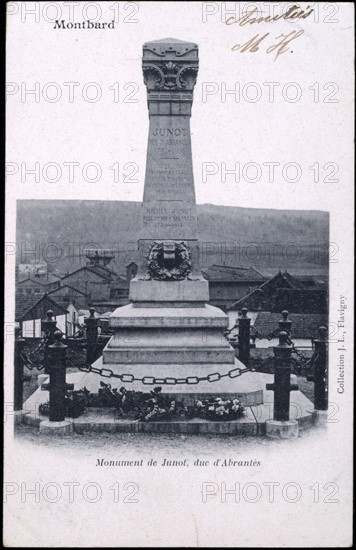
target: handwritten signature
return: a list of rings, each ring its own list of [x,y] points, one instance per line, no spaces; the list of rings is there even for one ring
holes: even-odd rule
[[[295,40],[304,33],[304,30],[300,30],[298,31],[292,31],[288,34],[282,34],[277,37],[276,36],[276,40],[281,39],[278,43],[268,47],[266,50],[267,55],[273,52],[276,53],[274,61],[276,61],[279,56],[289,50],[288,44],[292,41]],[[258,35],[258,34],[249,40],[244,44],[236,44],[232,47],[232,51],[238,51],[238,50],[242,53],[249,51],[253,53],[257,52],[261,43],[271,34],[267,33],[262,36]]]
[[[237,19],[233,16],[228,18],[225,23],[228,25],[238,23],[239,26],[244,26],[248,24],[261,23],[272,23],[281,19],[287,20],[291,20],[296,21],[296,20],[305,19],[311,15],[314,9],[309,6],[306,11],[302,10],[298,5],[293,5],[287,12],[279,15],[273,16],[257,17],[258,12],[258,8],[256,7],[247,12],[239,19]]]

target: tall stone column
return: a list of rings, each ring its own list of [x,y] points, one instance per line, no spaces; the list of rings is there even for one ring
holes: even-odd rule
[[[198,48],[196,44],[173,39],[164,39],[147,43],[143,47],[143,73],[148,95],[149,129],[145,183],[142,210],[142,225],[139,242],[140,262],[138,274],[131,286],[130,299],[134,301],[157,302],[158,298],[163,301],[176,302],[205,302],[209,299],[207,282],[203,278],[200,272],[196,206],[193,173],[190,127],[190,121],[193,99],[193,91],[198,71]],[[156,281],[166,281],[170,284],[157,285]]]
[[[143,73],[148,95],[149,129],[145,185],[143,201],[143,228],[142,239],[161,239],[163,234],[166,239],[186,239],[190,241],[197,241],[197,219],[195,201],[190,130],[190,121],[193,98],[193,91],[198,71],[198,48],[196,44],[167,39],[148,43],[143,46]]]

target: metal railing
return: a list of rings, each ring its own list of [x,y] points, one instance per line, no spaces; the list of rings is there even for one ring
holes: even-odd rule
[[[33,351],[26,350],[26,341],[22,338],[17,328],[15,340],[15,374],[14,407],[15,411],[21,411],[23,404],[23,384],[29,377],[24,375],[24,368],[42,370],[49,374],[49,382],[41,387],[49,390],[50,421],[64,420],[66,390],[73,389],[73,384],[67,384],[65,379],[68,363],[82,371],[96,374],[105,378],[115,378],[125,383],[140,382],[146,385],[196,385],[202,382],[216,382],[226,377],[233,379],[257,369],[252,366],[250,353],[251,345],[251,332],[261,338],[261,333],[256,334],[247,315],[247,309],[242,309],[242,314],[234,328],[238,327],[238,358],[244,364],[243,368],[238,367],[224,373],[214,372],[204,376],[188,376],[180,378],[174,377],[161,378],[152,376],[137,377],[130,373],[116,373],[111,369],[94,367],[93,364],[102,353],[103,347],[111,335],[99,333],[99,321],[95,314],[95,309],[91,308],[89,317],[85,318],[85,327],[80,328],[74,335],[63,342],[63,332],[58,329],[51,310],[47,312],[47,317],[42,323],[44,338]],[[274,383],[266,386],[270,390],[274,391],[274,420],[289,420],[290,391],[298,389],[297,385],[289,383],[292,369],[296,369],[299,374],[303,371],[307,373],[307,380],[314,382],[314,400],[315,410],[328,410],[328,370],[327,366],[328,352],[327,329],[320,326],[318,339],[313,340],[313,352],[311,357],[305,356],[296,346],[292,340],[292,324],[288,317],[288,311],[283,311],[279,326],[268,335],[272,339],[278,334],[279,342],[273,349],[273,355],[265,359],[259,367],[265,367],[273,363],[274,371]],[[75,352],[86,350],[85,359],[80,359]]]

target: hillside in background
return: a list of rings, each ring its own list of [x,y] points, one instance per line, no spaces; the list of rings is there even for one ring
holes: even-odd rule
[[[202,266],[205,267],[214,263],[247,266],[253,265],[257,268],[277,267],[283,269],[292,268],[326,271],[328,260],[329,218],[328,212],[313,211],[257,209],[202,204],[197,206],[199,232],[201,244]],[[17,202],[17,234],[18,262],[25,263],[36,256],[23,251],[36,250],[37,258],[49,262],[51,271],[70,271],[86,263],[82,254],[84,248],[105,247],[112,248],[117,252],[113,267],[122,272],[126,264],[135,260],[138,226],[141,206],[139,202],[63,200],[58,201],[38,200],[26,200]]]

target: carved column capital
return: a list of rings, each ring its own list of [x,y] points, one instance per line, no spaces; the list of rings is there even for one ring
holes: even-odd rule
[[[164,39],[144,44],[142,64],[144,79],[148,94],[148,103],[150,115],[161,114],[176,115],[190,115],[193,98],[193,91],[196,81],[198,70],[198,46],[193,43],[170,39]]]

